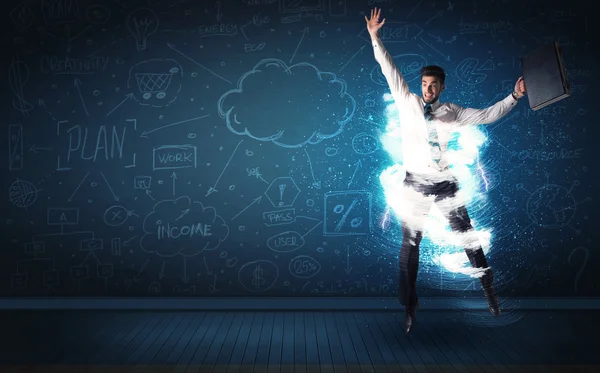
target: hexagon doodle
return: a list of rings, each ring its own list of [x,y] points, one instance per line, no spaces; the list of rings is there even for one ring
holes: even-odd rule
[[[279,177],[274,179],[264,193],[274,207],[287,207],[292,206],[296,199],[300,193],[300,190],[294,181],[291,177]]]

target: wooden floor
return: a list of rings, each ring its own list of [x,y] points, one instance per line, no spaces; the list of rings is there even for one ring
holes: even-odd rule
[[[554,371],[567,372],[600,371],[600,355],[597,348],[600,315],[597,310],[521,311],[495,319],[486,311],[449,311],[423,310],[418,315],[418,325],[409,337],[402,332],[403,313],[394,312],[252,312],[107,311],[11,310],[1,312],[0,372],[7,372],[247,372],[505,372]]]

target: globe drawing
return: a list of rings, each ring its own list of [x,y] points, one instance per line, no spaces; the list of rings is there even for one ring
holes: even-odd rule
[[[16,207],[26,208],[32,205],[37,199],[39,190],[36,186],[29,182],[22,180],[18,179],[12,183],[9,189],[9,199]]]
[[[527,202],[526,209],[528,217],[537,225],[544,228],[560,228],[566,226],[573,217],[576,209],[576,201],[570,192],[566,188],[553,184],[546,184],[532,193]]]

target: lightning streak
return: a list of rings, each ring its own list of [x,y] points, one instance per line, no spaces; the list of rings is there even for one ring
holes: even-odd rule
[[[488,191],[488,182],[486,178],[485,172],[483,168],[480,163],[479,159],[479,155],[477,158],[477,166],[485,185],[486,191]]]
[[[383,217],[381,223],[382,230],[387,230],[387,228],[386,224],[391,220],[390,216],[390,212],[391,212],[390,206],[387,206]]]

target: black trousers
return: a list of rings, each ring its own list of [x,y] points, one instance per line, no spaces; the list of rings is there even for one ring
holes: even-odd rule
[[[433,182],[427,181],[426,176],[414,174],[407,172],[403,187],[411,191],[411,202],[412,210],[408,212],[407,219],[402,221],[402,244],[399,259],[399,299],[401,304],[407,307],[414,307],[417,302],[416,284],[419,265],[419,248],[423,233],[423,225],[418,222],[423,222],[430,209],[432,203],[436,203],[448,221],[453,232],[465,235],[470,234],[475,238],[475,232],[466,208],[463,204],[456,205],[447,201],[452,201],[459,190],[458,181],[454,178],[447,180]],[[465,251],[472,266],[476,268],[487,268],[488,266],[483,250],[476,239],[469,247],[465,247]],[[493,283],[493,276],[492,271],[488,269],[480,279],[483,287],[490,287]],[[409,216],[413,214],[422,216]]]

